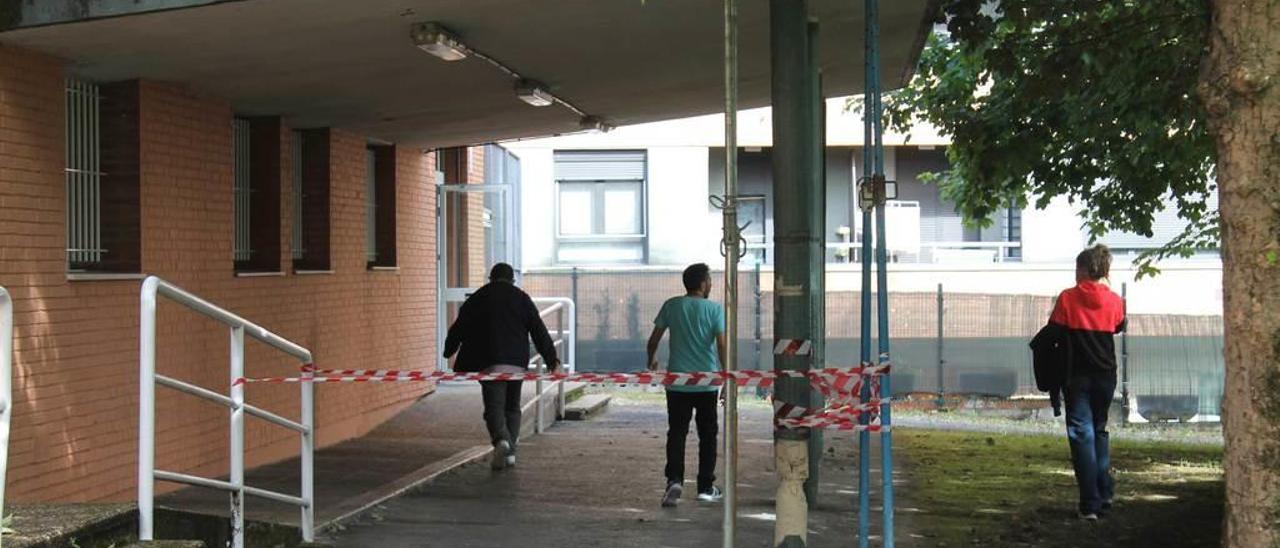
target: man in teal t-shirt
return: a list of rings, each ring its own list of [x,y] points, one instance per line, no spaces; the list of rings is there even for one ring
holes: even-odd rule
[[[648,369],[657,370],[656,351],[667,329],[671,332],[668,370],[672,372],[714,372],[722,369],[725,350],[725,314],[722,306],[708,299],[711,287],[710,268],[699,262],[685,269],[682,276],[686,294],[666,301],[654,321],[655,327],[648,342]],[[719,488],[714,485],[718,428],[717,405],[718,386],[668,386],[666,391],[669,426],[666,449],[667,461],[665,472],[667,484],[662,501],[664,507],[675,506],[683,491],[685,445],[690,423],[696,410],[696,423],[699,441],[699,469],[697,479],[697,499],[706,502],[719,502],[723,496]]]

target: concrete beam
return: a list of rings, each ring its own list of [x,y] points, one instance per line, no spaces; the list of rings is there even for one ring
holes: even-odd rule
[[[241,0],[0,0],[0,32],[25,28],[72,23],[90,20],[196,7]]]

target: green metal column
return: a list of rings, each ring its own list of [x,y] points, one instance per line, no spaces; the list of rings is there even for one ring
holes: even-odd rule
[[[825,368],[825,272],[826,256],[825,241],[826,213],[825,124],[825,104],[822,99],[822,76],[818,61],[818,41],[819,23],[811,18],[808,24],[808,50],[810,65],[807,71],[811,81],[809,109],[812,121],[811,131],[814,136],[810,156],[816,186],[810,193],[817,199],[805,201],[806,205],[816,205],[816,209],[810,209],[808,213],[810,239],[816,238],[817,252],[816,270],[811,272],[811,295],[815,297],[817,305],[811,318],[813,351],[810,367],[814,369]],[[809,445],[811,458],[809,462],[809,476],[805,483],[806,499],[810,509],[817,507],[819,493],[819,474],[824,446],[824,431],[820,429],[811,430]],[[813,407],[821,407],[825,405],[824,397],[810,386],[810,402]],[[815,265],[811,259],[810,266]]]
[[[813,39],[816,29],[811,29],[806,0],[770,0],[770,9],[773,127],[773,205],[775,256],[775,337],[779,340],[806,340],[812,344],[811,355],[775,355],[775,369],[807,371],[813,364],[822,364],[824,303],[823,285],[825,208],[821,180],[821,151],[819,145],[819,107]],[[811,455],[813,434],[808,429],[774,429],[779,478],[775,543],[779,546],[805,546],[808,500],[816,499],[816,463],[821,458],[820,444]],[[807,378],[779,378],[775,397],[781,402],[809,408],[815,405]]]

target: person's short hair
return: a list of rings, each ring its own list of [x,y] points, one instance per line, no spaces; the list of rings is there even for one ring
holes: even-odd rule
[[[682,276],[683,284],[686,290],[691,291],[699,289],[704,282],[710,279],[710,267],[704,263],[697,263],[687,267],[683,272]]]
[[[512,266],[506,263],[497,263],[492,268],[489,275],[490,281],[495,281],[514,282],[514,270]]]
[[[1084,250],[1077,255],[1076,262],[1077,270],[1086,275],[1093,280],[1098,280],[1109,277],[1109,273],[1112,260],[1112,256],[1108,247],[1102,244],[1098,244]]]

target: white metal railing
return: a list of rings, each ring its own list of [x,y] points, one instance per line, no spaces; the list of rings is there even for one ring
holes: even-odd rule
[[[540,316],[544,318],[554,313],[557,317],[557,327],[553,337],[553,344],[559,349],[563,349],[564,354],[561,360],[563,371],[573,373],[576,369],[576,305],[571,298],[534,298],[535,304],[551,305],[540,311]],[[544,388],[544,380],[538,379],[535,384],[535,433],[541,433],[545,428],[543,398],[549,389]],[[552,384],[557,389],[556,412],[557,419],[563,417],[566,404],[565,381],[558,381]],[[539,373],[545,372],[545,363],[540,355],[535,355],[530,361],[529,366],[536,367]],[[564,323],[567,315],[568,324]]]
[[[975,251],[984,252],[983,259],[987,258],[986,252],[993,252],[994,256],[990,257],[990,261],[999,263],[1004,261],[1009,250],[1021,248],[1021,242],[978,241],[974,242],[956,241],[958,242],[929,242],[920,244],[922,248],[929,250],[931,258],[931,262],[935,263],[939,262],[939,250],[961,251]]]
[[[6,289],[0,286],[0,516],[4,516],[4,490],[6,478],[10,425],[12,413],[12,367],[13,345],[13,309],[12,300]]]
[[[244,384],[235,382],[245,376],[244,339],[246,335],[295,358],[303,364],[313,363],[310,351],[290,341],[155,276],[150,276],[142,283],[140,330],[140,392],[138,482],[139,535],[142,541],[153,540],[154,481],[159,480],[223,490],[231,493],[232,548],[244,548],[244,494],[295,505],[301,508],[301,533],[304,541],[314,541],[314,480],[313,459],[314,437],[314,382],[301,382],[301,423],[244,403]],[[230,409],[230,478],[226,481],[155,469],[155,388],[157,384],[226,406]],[[156,308],[159,295],[223,324],[230,328],[230,394],[226,395],[156,373]],[[298,432],[301,437],[301,496],[294,496],[248,486],[244,483],[245,459],[245,441],[244,418],[247,414]],[[311,377],[314,373],[308,368],[303,368],[302,377]]]

